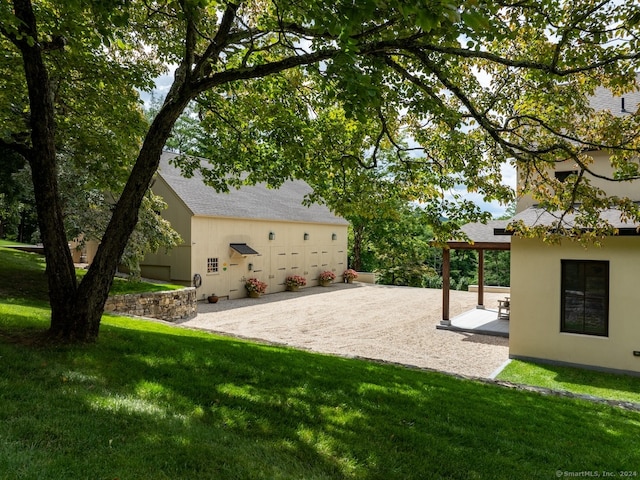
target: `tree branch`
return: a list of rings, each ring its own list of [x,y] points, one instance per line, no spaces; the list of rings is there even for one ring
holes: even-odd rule
[[[33,153],[32,149],[22,144],[14,142],[8,142],[5,140],[0,138],[0,147],[5,148],[14,152],[20,155],[27,160],[29,160]]]
[[[205,65],[209,62],[216,62],[223,49],[227,44],[230,38],[230,33],[236,17],[239,5],[233,3],[229,3],[224,13],[216,34],[195,66],[193,70],[195,78],[199,78],[201,74],[206,75],[206,70]]]
[[[440,53],[452,55],[465,58],[484,59],[494,63],[510,67],[537,70],[561,77],[593,70],[608,65],[622,61],[635,60],[640,59],[640,52],[629,54],[617,54],[603,60],[579,67],[571,68],[561,69],[552,63],[536,62],[537,61],[511,59],[486,51],[477,51],[454,47],[430,44],[422,44],[418,43],[407,47],[412,50],[420,49]]]

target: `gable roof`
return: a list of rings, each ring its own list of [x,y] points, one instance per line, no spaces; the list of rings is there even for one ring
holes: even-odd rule
[[[615,95],[609,90],[603,87],[598,87],[590,99],[590,105],[597,111],[601,111],[608,110],[613,115],[618,117],[630,114],[637,114],[640,106],[640,72],[636,76],[636,90],[619,95]]]
[[[559,222],[564,229],[583,228],[581,224],[576,222],[576,213],[570,213],[563,215],[559,212],[551,212],[536,205],[534,205],[513,216],[507,223],[522,221],[526,227],[530,227],[541,226],[550,227]],[[640,225],[625,221],[621,211],[615,208],[609,208],[600,212],[600,219],[604,221],[617,230],[617,235],[636,235],[640,234]],[[513,233],[505,227],[503,228],[497,228],[495,233],[498,235],[510,235]]]
[[[183,177],[179,169],[169,163],[171,159],[178,157],[176,153],[164,152],[161,157],[158,174],[184,203],[194,216],[202,216],[255,219],[342,225],[349,225],[346,220],[334,214],[325,205],[313,204],[308,207],[302,204],[304,196],[312,192],[311,186],[300,180],[287,181],[278,189],[267,188],[266,184],[260,184],[233,189],[226,193],[220,192],[205,184],[199,171],[190,178]]]
[[[477,222],[473,222],[463,225],[460,229],[469,239],[454,239],[446,243],[449,247],[455,249],[480,249],[503,250],[510,250],[511,237],[496,233],[504,230],[509,222],[509,220],[491,220],[486,223]]]

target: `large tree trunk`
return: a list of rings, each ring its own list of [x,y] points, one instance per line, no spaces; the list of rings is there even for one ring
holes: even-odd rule
[[[188,103],[188,95],[184,94],[164,105],[157,115],[149,130],[127,183],[114,210],[111,220],[104,234],[93,261],[88,271],[78,288],[72,311],[66,325],[69,333],[65,333],[64,337],[68,339],[80,339],[86,341],[94,341],[97,337],[101,318],[111,285],[119,262],[128,240],[138,221],[138,212],[144,196],[158,167],[163,148],[175,122]]]
[[[61,201],[58,188],[53,94],[36,27],[36,20],[30,0],[14,0],[15,13],[22,23],[21,35],[14,38],[14,42],[22,53],[31,109],[30,114],[31,139],[32,145],[27,155],[31,168],[36,200],[38,220],[46,257],[51,314],[50,334],[60,339],[70,341],[94,341],[98,335],[100,321],[118,263],[138,220],[138,210],[158,165],[162,150],[176,120],[187,105],[190,98],[184,83],[177,85],[171,100],[166,102],[151,126],[131,174],[113,214],[93,263],[80,285],[77,284],[75,269],[64,229]]]
[[[47,266],[50,302],[52,307],[52,330],[57,330],[71,312],[77,285],[73,263],[63,226],[63,221],[57,177],[53,96],[47,70],[43,60],[41,47],[37,41],[36,21],[30,1],[26,0],[14,0],[14,8],[16,15],[22,22],[22,38],[14,40],[22,54],[30,104],[31,148],[27,157],[31,167],[39,225],[43,243]]]

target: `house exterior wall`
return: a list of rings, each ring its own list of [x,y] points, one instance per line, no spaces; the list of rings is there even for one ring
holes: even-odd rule
[[[91,264],[97,252],[99,244],[96,240],[89,240],[83,243],[81,238],[78,239],[74,239],[69,242],[73,261],[79,264]]]
[[[192,281],[191,264],[191,253],[192,243],[191,239],[192,223],[192,213],[159,175],[153,186],[153,192],[162,197],[167,205],[167,209],[163,211],[162,215],[180,235],[182,239],[182,243],[167,252],[162,250],[154,254],[147,254],[141,264],[141,273],[144,277],[190,285]]]
[[[611,195],[615,195],[619,197],[625,197],[635,201],[640,201],[640,181],[615,182],[606,180],[593,175],[589,173],[585,173],[585,178],[589,179],[590,183],[595,187],[599,188]],[[610,163],[608,154],[605,152],[597,151],[588,153],[593,158],[593,162],[589,167],[595,174],[604,176],[609,178],[613,178],[613,168]],[[568,160],[556,164],[548,170],[551,176],[555,170],[556,172],[577,170],[575,162]],[[518,201],[516,212],[519,213],[537,203],[530,195],[522,195]],[[519,178],[519,186],[524,181]]]
[[[637,312],[638,299],[637,274],[640,267],[640,237],[608,237],[601,247],[592,246],[587,249],[571,241],[564,241],[559,245],[548,245],[537,239],[526,239],[513,237],[511,247],[511,284],[510,357],[516,358],[536,359],[630,372],[640,373],[640,357],[634,356],[633,351],[640,351],[640,316]],[[609,260],[610,289],[609,306],[609,332],[607,337],[566,333],[560,332],[561,300],[561,263],[562,259],[585,260]]]
[[[198,273],[202,278],[202,285],[198,290],[198,299],[203,299],[214,293],[219,296],[227,296],[232,299],[245,297],[244,280],[253,276],[268,284],[267,294],[286,290],[284,282],[287,275],[301,275],[307,279],[307,286],[318,285],[318,273],[327,270],[333,271],[337,277],[336,281],[341,281],[343,272],[347,267],[347,225],[332,225],[246,219],[194,217],[192,221],[192,248],[191,267],[193,274]],[[255,256],[242,256],[236,253],[228,246],[232,243],[245,243],[260,254]],[[207,273],[207,258],[217,258],[219,272]],[[269,240],[270,231],[276,236],[273,240]],[[304,240],[304,233],[308,233],[308,240]],[[332,239],[335,233],[336,240]]]

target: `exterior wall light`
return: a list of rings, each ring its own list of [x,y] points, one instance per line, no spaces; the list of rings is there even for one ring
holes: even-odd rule
[[[254,264],[250,263],[248,265],[248,270],[251,271],[253,270],[253,265]]]
[[[269,240],[274,240],[275,238],[275,233],[270,231],[268,236]]]
[[[336,233],[332,233],[331,239],[334,241],[337,240],[337,235]]]
[[[308,233],[304,233],[304,237],[303,235],[304,240],[309,240],[309,235]]]

